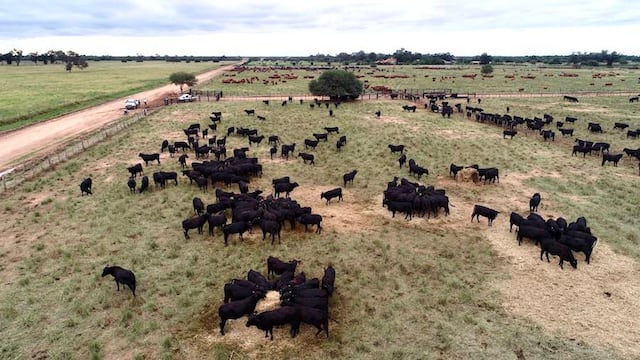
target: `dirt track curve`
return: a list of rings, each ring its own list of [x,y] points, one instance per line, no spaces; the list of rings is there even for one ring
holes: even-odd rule
[[[150,107],[161,104],[167,95],[177,92],[178,86],[171,84],[162,87],[131,95],[89,108],[16,130],[0,134],[0,173],[1,173],[29,157],[35,157],[41,155],[70,140],[98,129],[122,115],[125,98],[146,99]],[[203,82],[211,79],[230,69],[236,65],[229,65],[208,72],[197,75],[198,82]],[[142,108],[135,111],[143,112]]]

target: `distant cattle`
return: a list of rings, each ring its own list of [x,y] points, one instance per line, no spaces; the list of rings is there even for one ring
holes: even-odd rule
[[[577,103],[578,102],[579,102],[577,98],[572,96],[566,96],[566,94],[563,98],[564,101],[573,102]]]
[[[629,103],[636,102],[638,102],[639,98],[638,96],[634,96],[634,97],[629,98]]]
[[[255,115],[255,110],[253,109],[245,109],[244,112],[248,115]]]

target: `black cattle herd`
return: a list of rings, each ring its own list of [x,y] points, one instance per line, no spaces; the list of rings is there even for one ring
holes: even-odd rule
[[[186,141],[162,141],[160,152],[168,151],[171,159],[179,152],[178,161],[182,169],[182,175],[204,192],[208,191],[209,184],[238,185],[239,193],[227,192],[219,188],[215,189],[216,203],[206,204],[198,197],[194,197],[192,203],[195,215],[181,221],[185,239],[189,239],[189,230],[195,229],[202,235],[206,224],[211,237],[218,227],[226,246],[231,235],[237,234],[239,239],[256,225],[263,233],[263,241],[269,236],[273,246],[277,237],[280,244],[282,231],[288,222],[290,230],[295,230],[297,224],[304,225],[304,232],[314,225],[316,234],[322,231],[322,216],[292,200],[289,195],[300,185],[288,176],[272,180],[272,194],[263,197],[263,190],[248,191],[251,179],[262,175],[262,167],[257,158],[246,155],[252,145],[261,143],[265,136],[258,134],[258,130],[239,127],[228,127],[224,137],[210,136],[204,146],[198,142],[207,138],[209,130],[216,132],[222,120],[222,112],[211,112],[209,128],[200,130],[200,124],[192,124],[184,130]],[[335,271],[331,266],[327,268],[321,282],[316,278],[307,280],[304,273],[295,275],[297,259],[286,263],[270,256],[267,260],[268,276],[281,275],[271,282],[256,271],[250,270],[246,280],[235,279],[224,286],[225,299],[219,310],[221,335],[227,321],[249,315],[246,326],[256,326],[273,339],[273,327],[290,324],[292,337],[297,335],[301,323],[310,324],[328,336],[328,301],[333,292]],[[561,269],[565,260],[577,269],[577,262],[572,251],[584,253],[587,265],[597,242],[583,216],[570,223],[562,218],[545,220],[537,213],[541,200],[540,193],[535,193],[529,201],[529,214],[526,218],[515,212],[510,213],[510,233],[515,224],[519,246],[524,238],[540,244],[540,260],[550,254],[559,256]],[[442,210],[445,216],[450,214],[450,204],[445,189],[438,189],[395,176],[383,193],[383,204],[394,218],[396,212],[404,214],[407,221],[415,216],[436,218]],[[555,141],[555,131],[543,128],[553,123],[553,117],[545,113],[542,118],[529,119],[517,116],[485,113],[481,108],[466,106],[465,111],[468,118],[504,127],[503,137],[514,138],[521,124],[528,131],[539,133],[544,141]],[[602,166],[611,161],[616,167],[623,154],[609,154],[610,144],[579,139],[575,139],[572,155],[602,154]],[[473,180],[492,184],[499,183],[499,170],[494,167],[481,168],[476,164],[465,166],[450,164],[449,174],[455,181],[460,170],[470,169]],[[132,193],[142,193],[149,190],[149,181],[140,162],[127,168],[129,175],[127,186]],[[132,271],[116,266],[106,266],[101,276],[112,275],[117,285],[127,285],[135,297],[136,281]],[[282,307],[254,315],[256,304],[271,290],[279,291]],[[279,144],[281,158],[286,159],[295,152],[296,144],[281,144],[279,136],[271,134],[268,138],[271,159],[278,153]],[[315,150],[320,142],[327,142],[330,134],[340,134],[338,126],[324,127],[324,132],[312,133],[314,139],[304,139],[305,149]],[[155,189],[164,189],[168,180],[178,185],[178,172],[157,171],[152,174]],[[477,203],[473,208],[471,220],[487,217],[489,227],[500,212]],[[233,156],[227,156],[226,139],[230,136],[248,137],[249,146],[232,150]],[[408,165],[409,175],[418,179],[430,173],[428,169],[409,158]],[[391,154],[400,153],[398,160],[400,170],[407,163],[406,148],[403,144],[388,144]],[[328,206],[332,199],[343,200],[343,189],[339,187],[319,193]],[[577,118],[568,117],[555,123],[562,136],[573,136],[573,129],[564,127],[565,123],[576,123]],[[160,153],[138,153],[148,167],[150,162],[160,163]],[[87,177],[80,183],[81,195],[92,195],[92,179]],[[353,183],[358,170],[353,170],[343,175],[343,187]],[[314,154],[299,152],[298,156],[304,163],[315,164]],[[588,129],[594,133],[602,132],[602,125],[589,122]],[[625,149],[626,155],[640,159],[640,149]],[[346,136],[342,135],[336,143],[336,150],[340,151],[346,144]],[[447,103],[442,106],[443,115],[451,116],[452,108]],[[627,131],[627,138],[637,138],[640,133],[639,129]],[[187,167],[188,151],[193,151],[196,160]],[[625,130],[629,125],[617,122],[613,130]],[[432,99],[427,108],[437,112],[439,108]],[[402,110],[416,112],[416,106],[405,105]],[[321,103],[316,98],[309,108],[320,107]],[[256,115],[254,109],[244,109],[248,116]],[[565,96],[565,101],[578,102],[577,98]],[[462,106],[456,103],[457,112],[462,112]],[[381,111],[375,111],[376,118],[381,117]],[[137,188],[138,175],[142,181]],[[226,210],[232,215],[229,222]],[[211,153],[216,160],[208,160]],[[258,116],[262,122],[266,117]]]

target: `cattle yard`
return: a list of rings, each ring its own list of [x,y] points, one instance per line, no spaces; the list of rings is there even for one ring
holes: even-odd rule
[[[544,142],[541,135],[520,126],[514,139],[503,139],[502,129],[455,112],[449,119],[420,107],[414,112],[403,111],[406,100],[365,101],[341,104],[330,118],[326,106],[310,108],[309,101],[267,105],[261,101],[198,102],[164,107],[68,161],[3,194],[0,254],[0,325],[2,358],[27,358],[45,355],[51,358],[173,358],[182,359],[255,357],[356,358],[628,358],[640,356],[638,321],[635,316],[640,288],[637,263],[640,259],[638,161],[624,156],[618,167],[600,165],[600,155],[570,156],[575,138],[610,142],[612,155],[626,148],[640,148],[640,142],[613,128],[616,121],[640,128],[637,103],[629,103],[624,96],[579,97],[580,103],[565,103],[562,98],[483,98],[480,106],[487,111],[532,117],[550,113],[557,120],[574,115],[574,136]],[[208,205],[216,201],[211,185],[205,194],[185,177],[142,194],[130,194],[127,188],[128,167],[141,161],[137,153],[158,153],[162,140],[186,140],[182,130],[196,121],[206,128],[211,111],[222,111],[222,121],[211,135],[224,136],[229,126],[258,129],[259,135],[278,135],[283,144],[297,143],[296,150],[314,153],[315,165],[305,164],[300,157],[270,159],[268,143],[249,146],[247,137],[228,135],[227,148],[251,147],[247,155],[258,158],[263,167],[263,177],[251,178],[250,189],[272,193],[271,179],[287,176],[300,185],[290,196],[323,216],[322,233],[284,227],[281,244],[264,241],[257,226],[240,241],[234,234],[226,247],[218,228],[213,236],[193,231],[186,241],[180,223],[193,215],[192,198],[198,196]],[[245,326],[246,318],[227,321],[224,337],[219,334],[218,310],[223,285],[252,268],[266,274],[265,257],[272,255],[284,260],[299,259],[298,271],[320,275],[329,263],[336,269],[335,291],[330,301],[329,340],[306,327],[292,340],[287,327],[274,329],[274,342],[264,338],[264,332]],[[588,266],[578,253],[578,269],[539,260],[539,248],[526,239],[520,247],[509,229],[509,212],[528,213],[530,195],[537,192],[543,197],[538,213],[545,218],[585,216],[599,241]],[[451,203],[451,215],[428,219],[415,216],[410,222],[382,207],[382,192],[394,175],[417,181],[389,150],[388,144],[404,144],[406,156],[430,171],[419,183],[445,189]],[[449,163],[500,168],[500,183],[477,184],[455,181],[449,177]],[[99,276],[106,264],[123,266],[136,272],[137,298],[127,291],[116,292],[113,282]],[[469,221],[475,203],[500,211],[492,226]],[[159,164],[144,166],[145,176],[157,171],[180,171],[179,159],[163,152]],[[304,141],[327,127],[339,127],[340,134],[331,134],[313,150],[304,150]],[[93,179],[93,196],[81,196],[77,184],[88,175]],[[342,186],[343,201],[325,202],[320,193]],[[601,122],[604,134],[591,134],[587,122]],[[343,185],[343,174],[358,169],[353,184]],[[339,152],[335,144],[341,134],[348,139]],[[246,115],[245,109],[255,109],[255,116]],[[239,192],[237,185],[222,190]],[[192,151],[188,163],[196,160]]]

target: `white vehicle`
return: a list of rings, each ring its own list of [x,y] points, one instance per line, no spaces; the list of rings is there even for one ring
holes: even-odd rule
[[[178,97],[178,102],[190,102],[195,100],[196,98],[191,96],[190,94],[183,94]]]
[[[133,99],[127,99],[125,102],[125,109],[129,110],[133,110],[133,109],[137,108],[138,104],[138,101]]]

